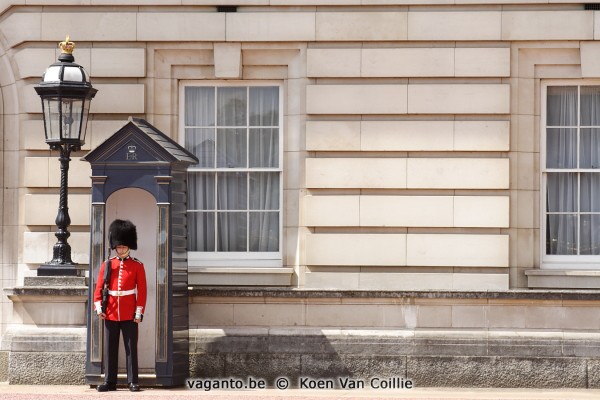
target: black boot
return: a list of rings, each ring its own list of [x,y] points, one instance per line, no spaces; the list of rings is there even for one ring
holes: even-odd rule
[[[132,392],[136,392],[140,391],[140,387],[139,384],[135,383],[129,383],[129,390]]]
[[[99,385],[96,388],[98,392],[116,391],[116,384],[104,383]]]

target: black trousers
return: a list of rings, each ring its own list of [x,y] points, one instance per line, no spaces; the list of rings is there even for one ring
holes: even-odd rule
[[[105,320],[105,383],[117,385],[119,343],[120,333],[123,332],[123,339],[126,356],[127,372],[127,383],[138,383],[138,357],[137,353],[138,331],[138,324],[132,320],[128,321],[115,321]]]

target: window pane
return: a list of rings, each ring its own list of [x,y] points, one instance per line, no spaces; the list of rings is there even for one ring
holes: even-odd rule
[[[576,215],[569,215],[547,215],[546,249],[546,253],[550,255],[577,255],[577,219]]]
[[[279,130],[275,128],[264,128],[260,129],[250,129],[249,136],[249,164],[250,168],[270,168],[268,167],[275,168],[279,166]]]
[[[215,213],[195,212],[187,212],[188,224],[188,251],[215,251]]]
[[[600,173],[582,173],[581,177],[580,211],[584,212],[600,212]]]
[[[249,180],[250,181],[249,206],[251,210],[278,210],[280,197],[279,192],[280,181],[278,172],[272,173],[268,172],[262,173],[250,173]]]
[[[185,128],[185,148],[199,158],[199,163],[193,166],[199,167],[214,168],[215,164],[215,132],[214,128]]]
[[[577,123],[577,86],[567,86],[565,87],[547,87],[547,126],[575,126]]]
[[[546,168],[577,168],[577,129],[559,128],[547,128],[547,137]]]
[[[215,173],[197,173],[188,173],[188,210],[215,210]]]
[[[234,172],[232,173],[217,173],[217,208],[220,210],[247,210],[247,172]]]
[[[217,229],[218,245],[218,251],[238,252],[247,250],[247,212],[220,212],[218,215],[218,225]]]
[[[250,230],[251,234],[250,239],[250,251],[254,251],[265,252],[270,251],[272,252],[279,251],[279,212],[250,212]]]
[[[547,194],[546,199],[548,212],[575,212],[577,204],[577,173],[547,173]]]
[[[600,255],[600,215],[581,215],[581,233],[580,254],[585,255]]]
[[[246,87],[221,87],[217,89],[217,124],[220,126],[246,126],[247,122],[246,113],[247,108],[246,99]]]
[[[215,91],[215,87],[185,87],[185,126],[214,126],[215,112],[215,104],[214,99]]]
[[[247,166],[247,162],[246,158],[247,154],[247,136],[245,128],[239,128],[235,129],[217,129],[217,168],[238,168]]]
[[[279,101],[278,97],[279,91],[278,87],[251,87],[249,90],[249,104],[250,126],[279,126]]]
[[[600,125],[600,86],[581,86],[581,119],[580,124],[583,126],[596,126]]]
[[[580,168],[600,168],[600,129],[594,128],[582,128],[580,132]]]

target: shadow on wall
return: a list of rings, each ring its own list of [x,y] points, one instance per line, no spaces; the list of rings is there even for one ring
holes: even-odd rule
[[[225,329],[225,336],[203,336],[200,330],[190,330],[191,351],[190,358],[190,379],[223,378],[238,378],[244,381],[250,377],[265,380],[268,387],[278,387],[277,378],[286,378],[291,387],[316,388],[312,385],[334,385],[326,388],[342,389],[344,385],[352,385],[352,380],[361,381],[368,387],[371,378],[393,377],[406,379],[406,356],[373,354],[371,346],[354,345],[351,340],[333,340],[322,334],[259,334],[243,333]]]
[[[366,332],[343,332],[332,335],[315,330],[309,333],[291,329],[255,330],[237,328],[223,331],[217,336],[201,329],[190,331],[190,379],[231,378],[246,380],[250,377],[264,379],[269,387],[276,387],[277,378],[286,377],[291,387],[309,388],[313,379],[315,383],[331,381],[334,389],[343,389],[341,380],[348,379],[364,382],[366,389],[374,383],[381,387],[392,384],[387,389],[402,389],[409,380],[414,387],[469,387],[526,388],[600,388],[600,349],[594,341],[533,336],[529,337],[489,338],[483,331],[482,336],[444,337],[444,335],[416,337],[389,330],[383,335],[371,335]]]

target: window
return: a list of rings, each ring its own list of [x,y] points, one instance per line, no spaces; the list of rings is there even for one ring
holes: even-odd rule
[[[191,253],[190,261],[213,259],[281,259],[282,156],[280,86],[245,86],[235,85],[201,86],[188,85],[183,87],[184,111],[183,135],[186,148],[198,157],[199,163],[188,168],[188,249]]]
[[[546,86],[545,117],[541,119],[545,127],[545,144],[542,154],[543,188],[543,235],[545,239],[543,254],[544,265],[563,267],[573,266],[597,268],[600,254],[600,86],[588,86],[571,85],[567,86]]]

